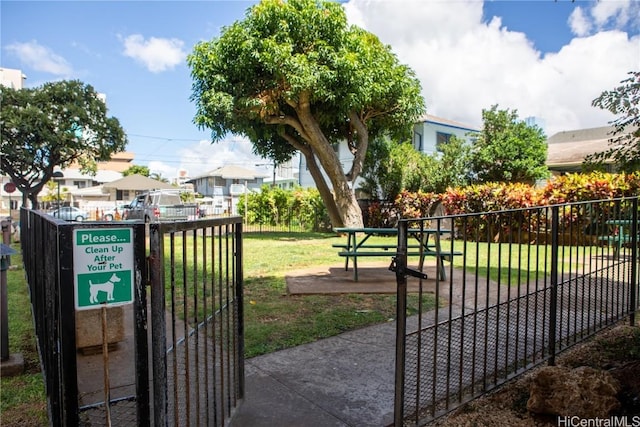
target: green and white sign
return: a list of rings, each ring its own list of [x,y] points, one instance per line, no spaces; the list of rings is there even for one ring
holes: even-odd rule
[[[133,230],[129,228],[95,228],[93,229],[75,229],[73,236],[75,304],[77,310],[96,308],[102,304],[117,305],[132,303],[134,294],[133,281],[134,262],[133,239]]]

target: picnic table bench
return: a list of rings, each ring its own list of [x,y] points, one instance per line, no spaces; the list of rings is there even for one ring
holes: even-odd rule
[[[598,240],[607,244],[613,247],[614,257],[617,257],[624,244],[632,243],[632,232],[631,227],[634,220],[628,219],[612,219],[605,222],[605,224],[615,227],[615,234],[607,234],[598,236]],[[640,220],[637,225],[640,226]]]
[[[336,233],[347,234],[347,243],[333,243],[332,247],[343,249],[337,254],[345,259],[345,272],[349,268],[349,260],[353,259],[354,280],[358,282],[358,268],[357,261],[359,257],[394,257],[398,255],[397,248],[397,243],[392,244],[368,243],[369,238],[373,236],[397,236],[398,228],[365,228],[335,228]],[[441,250],[438,236],[452,232],[447,229],[409,229],[408,234],[416,239],[416,243],[407,244],[407,256],[421,256],[421,261],[427,256],[432,256],[438,258],[438,264],[437,269],[441,280],[446,280],[446,270],[444,266],[444,260],[451,261],[454,256],[462,255],[462,252]],[[433,242],[428,238],[432,235],[434,236]]]

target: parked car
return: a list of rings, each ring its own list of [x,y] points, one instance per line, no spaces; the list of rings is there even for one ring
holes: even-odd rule
[[[133,220],[140,219],[146,222],[186,220],[198,218],[198,208],[196,203],[184,203],[180,196],[180,190],[154,190],[137,196],[130,204],[125,206],[125,211],[126,219]]]
[[[72,206],[66,206],[54,210],[50,212],[51,216],[64,220],[71,221],[83,221],[87,220],[89,216],[88,212]]]

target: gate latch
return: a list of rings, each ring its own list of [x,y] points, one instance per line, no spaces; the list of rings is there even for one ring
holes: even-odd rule
[[[428,278],[427,274],[420,271],[405,267],[403,271],[399,271],[399,269],[396,262],[396,258],[394,256],[389,267],[389,270],[397,273],[406,274],[410,276],[425,280]]]

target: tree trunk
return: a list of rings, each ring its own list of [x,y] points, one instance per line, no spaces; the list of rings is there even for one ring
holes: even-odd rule
[[[327,184],[322,173],[322,172],[316,162],[312,152],[308,155],[304,152],[307,165],[310,173],[314,181],[327,210],[331,223],[333,227],[343,227],[344,223],[341,216],[335,200],[330,188]]]
[[[328,141],[310,110],[309,99],[308,94],[302,93],[296,109],[301,124],[308,138],[308,142],[312,149],[313,153],[327,175],[332,185],[335,203],[336,203],[342,225],[346,227],[363,227],[363,221],[362,214],[353,190],[350,186],[345,173],[341,166],[340,161],[332,146]],[[335,227],[340,225],[333,224]]]

